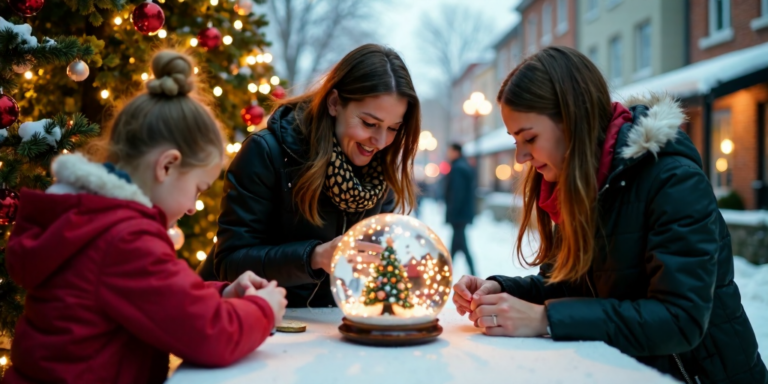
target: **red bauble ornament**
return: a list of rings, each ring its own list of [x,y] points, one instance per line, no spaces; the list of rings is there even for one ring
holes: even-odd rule
[[[160,6],[151,2],[146,2],[137,6],[132,13],[132,21],[136,30],[145,35],[155,33],[161,29],[164,24],[165,16]]]
[[[273,90],[272,92],[272,96],[277,99],[281,99],[285,98],[286,94],[286,93],[285,89],[281,86],[280,85],[276,85]]]
[[[14,124],[18,120],[19,114],[19,109],[18,105],[15,100],[11,97],[5,94],[0,94],[0,129],[6,128]]]
[[[260,105],[254,104],[241,109],[241,116],[245,124],[249,126],[253,125],[254,126],[259,125],[263,121],[265,113],[264,109]]]
[[[200,46],[209,50],[217,48],[221,44],[222,40],[222,36],[219,30],[213,27],[207,27],[200,31],[197,37]]]
[[[42,8],[44,4],[44,0],[8,0],[9,4],[14,11],[23,16],[28,17],[32,16],[39,12]]]
[[[0,225],[9,225],[14,223],[18,209],[19,205],[19,195],[15,192],[9,189],[4,188],[0,190]]]

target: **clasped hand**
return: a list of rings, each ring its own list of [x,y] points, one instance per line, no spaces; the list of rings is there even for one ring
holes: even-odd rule
[[[546,315],[546,310],[544,306],[526,302],[506,293],[502,293],[501,287],[496,281],[484,280],[474,276],[464,275],[454,286],[453,301],[459,314],[462,316],[469,313],[469,320],[473,322],[476,327],[482,328],[485,334],[497,336],[532,337],[541,336],[547,334],[548,321]]]

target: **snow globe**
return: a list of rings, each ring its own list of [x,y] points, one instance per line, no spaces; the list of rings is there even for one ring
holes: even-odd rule
[[[403,345],[418,344],[434,340],[441,334],[442,328],[438,323],[437,316],[449,299],[452,286],[452,267],[450,255],[440,238],[427,225],[412,217],[395,214],[380,214],[361,221],[348,230],[335,250],[332,263],[331,288],[335,301],[344,314],[339,330],[349,340],[360,343],[378,345]]]

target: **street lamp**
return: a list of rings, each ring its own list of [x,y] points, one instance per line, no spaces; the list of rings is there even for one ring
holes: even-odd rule
[[[479,119],[481,116],[485,116],[491,113],[492,109],[492,105],[490,101],[486,99],[484,94],[480,92],[473,92],[470,96],[470,98],[463,103],[463,110],[465,113],[473,118],[473,124],[475,140],[474,150],[475,148],[475,165],[477,169],[476,176],[479,180],[480,166],[480,157],[479,144],[480,130]]]

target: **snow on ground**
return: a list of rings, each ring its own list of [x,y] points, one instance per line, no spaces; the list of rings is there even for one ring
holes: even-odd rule
[[[474,261],[477,275],[483,277],[493,275],[524,276],[537,273],[538,267],[523,268],[517,260],[513,250],[518,230],[518,226],[509,221],[494,221],[491,212],[486,210],[476,217],[475,222],[466,229],[469,245]],[[768,365],[768,264],[759,266],[752,264],[741,257],[734,257],[735,279],[742,296],[742,304],[749,318],[757,337],[759,348],[763,360]],[[449,248],[453,230],[445,221],[444,208],[443,204],[426,198],[422,203],[419,219],[432,228]],[[454,263],[454,274],[457,278],[469,272],[464,257],[458,256]],[[530,245],[526,243],[523,248],[527,256],[533,254]]]

